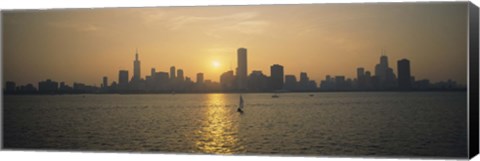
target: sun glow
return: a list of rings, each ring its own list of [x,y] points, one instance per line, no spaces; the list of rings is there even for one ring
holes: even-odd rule
[[[220,67],[221,64],[219,63],[221,62],[215,61],[212,62],[213,67],[217,68]]]

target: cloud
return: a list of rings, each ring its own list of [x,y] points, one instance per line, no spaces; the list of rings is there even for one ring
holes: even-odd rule
[[[164,13],[153,12],[149,12],[143,16],[146,23],[151,24],[154,22],[158,22],[159,25],[164,25],[168,30],[175,31],[187,29],[191,29],[192,27],[196,27],[202,30],[202,32],[208,36],[219,38],[222,36],[217,33],[226,31],[231,32],[235,32],[243,34],[262,34],[269,25],[269,21],[259,19],[259,13],[255,12],[246,12],[236,13],[228,15],[218,16],[195,16],[189,15],[169,16]]]

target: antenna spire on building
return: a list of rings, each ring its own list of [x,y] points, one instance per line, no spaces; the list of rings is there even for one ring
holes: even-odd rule
[[[136,54],[135,57],[137,61],[138,59],[138,48],[136,48]]]

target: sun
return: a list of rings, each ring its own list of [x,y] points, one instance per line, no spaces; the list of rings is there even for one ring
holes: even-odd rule
[[[217,68],[220,67],[221,64],[219,63],[221,62],[215,61],[212,62],[213,67]]]

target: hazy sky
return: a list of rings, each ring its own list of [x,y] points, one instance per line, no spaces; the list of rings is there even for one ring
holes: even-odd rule
[[[407,57],[411,62],[412,75],[419,79],[427,78],[436,81],[452,79],[466,85],[467,71],[467,2],[456,3],[366,4],[271,5],[255,6],[179,7],[95,9],[7,11],[2,14],[3,71],[4,80],[16,81],[18,85],[32,83],[36,86],[38,81],[48,78],[70,84],[77,82],[100,85],[103,76],[107,76],[110,81],[118,81],[118,71],[122,69],[129,70],[129,76],[133,76],[133,64],[135,49],[138,48],[141,65],[141,74],[143,78],[154,68],[158,71],[169,71],[169,67],[173,65],[184,70],[185,75],[195,80],[197,72],[205,72],[205,79],[218,81],[221,73],[236,68],[236,49],[240,47],[248,48],[248,71],[259,70],[269,76],[271,64],[280,64],[284,66],[285,74],[295,74],[298,78],[301,71],[307,72],[310,78],[318,82],[328,75],[344,75],[351,78],[355,77],[357,67],[363,67],[374,74],[374,67],[379,61],[382,49],[386,50],[390,65],[397,74],[397,60]],[[211,64],[216,61],[221,64],[218,68]]]

